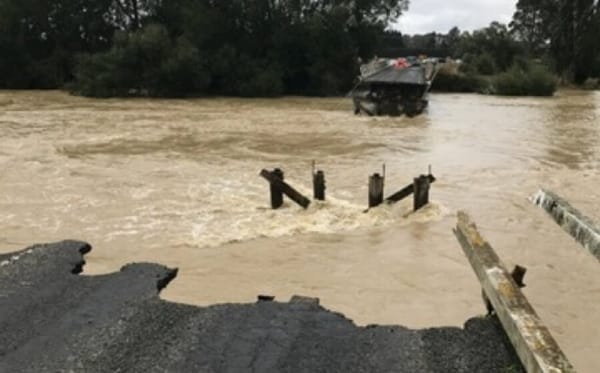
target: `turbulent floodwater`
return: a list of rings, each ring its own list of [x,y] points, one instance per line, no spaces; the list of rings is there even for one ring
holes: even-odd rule
[[[452,232],[458,209],[467,209],[507,265],[520,264],[528,268],[524,290],[579,372],[600,372],[600,264],[527,199],[543,186],[567,198],[573,205],[600,222],[600,94],[564,91],[553,98],[503,98],[472,95],[432,95],[429,112],[415,119],[354,117],[348,99],[289,98],[269,100],[214,99],[182,100],[95,100],[73,97],[60,92],[0,92],[0,252],[20,249],[33,243],[73,238],[90,241],[95,249],[87,256],[86,275],[115,271],[129,261],[154,261],[179,268],[179,275],[163,293],[163,298],[188,303],[252,302],[259,293],[271,294],[284,301],[294,294],[318,297],[325,306],[344,313],[358,323],[399,323],[413,327],[459,325],[470,316],[484,313],[478,283]],[[410,214],[412,201],[363,213],[367,200],[367,175],[379,171],[383,162],[387,165],[386,195],[398,190],[431,165],[438,180],[432,187],[432,204],[418,214]],[[282,167],[291,184],[309,195],[312,159],[326,172],[328,202],[311,206],[306,212],[289,202],[280,211],[269,210],[268,184],[257,175],[262,168]]]

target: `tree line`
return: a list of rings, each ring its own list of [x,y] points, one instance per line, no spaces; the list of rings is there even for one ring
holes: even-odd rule
[[[0,0],[0,88],[51,88],[66,87],[73,92],[93,96],[122,96],[134,94],[156,96],[180,96],[212,94],[250,96],[266,96],[284,94],[328,95],[344,93],[350,88],[357,74],[359,57],[365,60],[373,56],[385,28],[407,8],[409,0],[76,0]]]
[[[495,22],[479,30],[464,33],[455,27],[445,34],[403,35],[398,31],[390,31],[390,24],[408,9],[408,0],[66,0],[0,0],[0,88],[66,88],[75,93],[92,96],[117,96],[138,95],[161,96],[215,95],[270,96],[285,94],[314,95],[333,95],[347,92],[355,82],[360,61],[366,61],[377,55],[430,54],[462,60],[461,73],[469,76],[469,84],[479,82],[472,76],[488,76],[512,72],[514,77],[529,76],[530,71],[545,73],[540,66],[568,83],[582,84],[587,78],[600,76],[600,44],[595,39],[600,33],[600,2],[596,0],[519,0],[511,23],[507,25]]]

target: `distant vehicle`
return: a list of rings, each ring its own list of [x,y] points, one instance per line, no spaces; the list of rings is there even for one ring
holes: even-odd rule
[[[438,70],[436,62],[428,61],[422,62],[415,57],[393,59],[376,59],[367,64],[361,66],[361,72],[360,81],[349,94],[353,99],[355,115],[363,113],[371,116],[380,115],[398,116],[404,114],[411,117],[422,113],[428,105],[427,94]]]

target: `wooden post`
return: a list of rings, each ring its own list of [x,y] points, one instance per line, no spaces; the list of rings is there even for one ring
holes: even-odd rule
[[[283,193],[279,185],[275,183],[271,182],[270,185],[270,191],[271,203],[272,209],[276,209],[280,208],[283,204]],[[282,182],[284,179],[284,174],[282,170],[276,167],[271,174],[275,177],[279,178]]]
[[[284,194],[298,204],[304,208],[307,208],[310,204],[310,200],[301,194],[288,184],[273,173],[267,170],[263,169],[259,175],[268,180],[272,187],[273,185]]]
[[[314,197],[316,200],[325,201],[325,189],[326,191],[325,177],[324,172],[320,170],[313,172],[313,185]]]
[[[457,227],[454,232],[477,276],[487,297],[492,305],[504,329],[525,369],[529,373],[575,373],[574,369],[550,333],[524,295],[491,246],[482,237],[474,224],[466,213],[459,211]]]
[[[523,282],[523,280],[527,270],[526,268],[519,265],[516,265],[511,273],[511,276],[519,288],[523,288],[526,286]],[[494,310],[493,306],[490,301],[487,297],[482,287],[482,297],[489,315],[493,314]]]
[[[600,261],[600,227],[561,197],[550,191],[542,189],[531,199],[533,203],[543,208],[555,221],[562,229],[568,233],[578,242]]]
[[[523,281],[527,270],[526,268],[519,265],[516,265],[511,273],[511,276],[517,285],[521,288],[525,287],[525,285]]]
[[[369,178],[369,194],[368,196],[369,208],[375,207],[379,205],[383,202],[384,184],[384,178],[378,173],[376,173]]]
[[[430,180],[427,175],[422,175],[417,178],[415,178],[413,183],[414,187],[413,193],[414,197],[414,212],[420,209],[424,206],[429,203],[429,198]]]

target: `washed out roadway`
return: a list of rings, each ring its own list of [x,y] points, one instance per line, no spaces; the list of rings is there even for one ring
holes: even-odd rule
[[[375,326],[359,327],[342,315],[323,308],[316,299],[296,296],[288,302],[262,301],[252,304],[227,304],[199,307],[163,301],[159,297],[160,290],[176,277],[177,271],[157,264],[139,263],[126,265],[117,273],[94,276],[81,275],[85,254],[91,250],[90,244],[76,241],[65,241],[53,244],[36,245],[16,253],[0,255],[0,372],[329,372],[502,372],[521,373],[522,367],[495,317],[475,317],[466,322],[464,328],[448,327],[414,330],[399,326]]]

